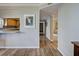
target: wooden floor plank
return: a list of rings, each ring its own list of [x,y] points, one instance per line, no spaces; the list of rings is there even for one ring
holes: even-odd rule
[[[2,53],[0,50],[0,56],[62,56],[60,52],[58,50],[47,48],[42,48],[38,49],[34,48],[30,49],[32,48],[25,48],[27,49],[23,48],[25,49],[6,49],[2,50]]]
[[[25,48],[21,49],[23,48],[19,49],[17,49],[15,53],[12,55],[17,56],[24,56],[25,50]]]
[[[57,47],[56,49],[54,45],[54,47],[50,45],[50,41],[45,38],[46,37],[41,37],[40,44],[40,48],[12,48],[14,49],[8,48],[3,48],[5,49],[1,48],[0,51],[0,56],[62,56],[62,55],[57,49]],[[56,44],[56,43],[55,42],[55,44]]]
[[[13,49],[8,49],[5,51],[6,52],[1,55],[8,56],[11,52],[12,54]]]
[[[8,49],[3,48],[5,49],[1,48],[0,51],[0,56],[2,56]]]
[[[16,52],[18,49],[14,49],[10,54],[9,52],[9,56],[13,56]]]

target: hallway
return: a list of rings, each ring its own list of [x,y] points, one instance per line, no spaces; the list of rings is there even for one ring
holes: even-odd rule
[[[51,41],[44,36],[40,36],[40,48],[49,48],[47,47],[56,49],[57,47],[58,42],[57,41],[57,37],[54,36],[53,39],[53,41]]]

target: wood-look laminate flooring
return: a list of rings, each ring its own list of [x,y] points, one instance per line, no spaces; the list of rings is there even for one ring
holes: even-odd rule
[[[49,40],[48,42],[44,36],[39,37],[41,38],[40,43],[40,48],[0,48],[0,56],[62,56],[62,55],[57,49],[52,47],[48,44],[46,43],[49,42]]]
[[[45,36],[40,36],[40,48],[47,48],[48,47],[47,40]]]
[[[0,56],[61,56],[60,52],[58,50],[51,48],[53,49],[47,48],[11,48],[9,49],[0,49]]]
[[[57,48],[57,44],[58,44],[56,36],[55,38],[54,36],[53,41],[51,41],[44,36],[40,36],[40,48],[49,48],[47,47],[52,48]]]

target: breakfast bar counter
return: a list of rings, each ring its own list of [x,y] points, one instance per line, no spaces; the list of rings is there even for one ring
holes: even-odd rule
[[[74,56],[79,56],[79,41],[73,41],[72,44],[74,44]]]

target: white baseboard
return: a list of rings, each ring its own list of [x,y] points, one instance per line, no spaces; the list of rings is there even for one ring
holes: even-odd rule
[[[40,48],[38,47],[0,47],[1,48]]]
[[[60,53],[64,56],[67,56],[58,48],[57,48]]]

